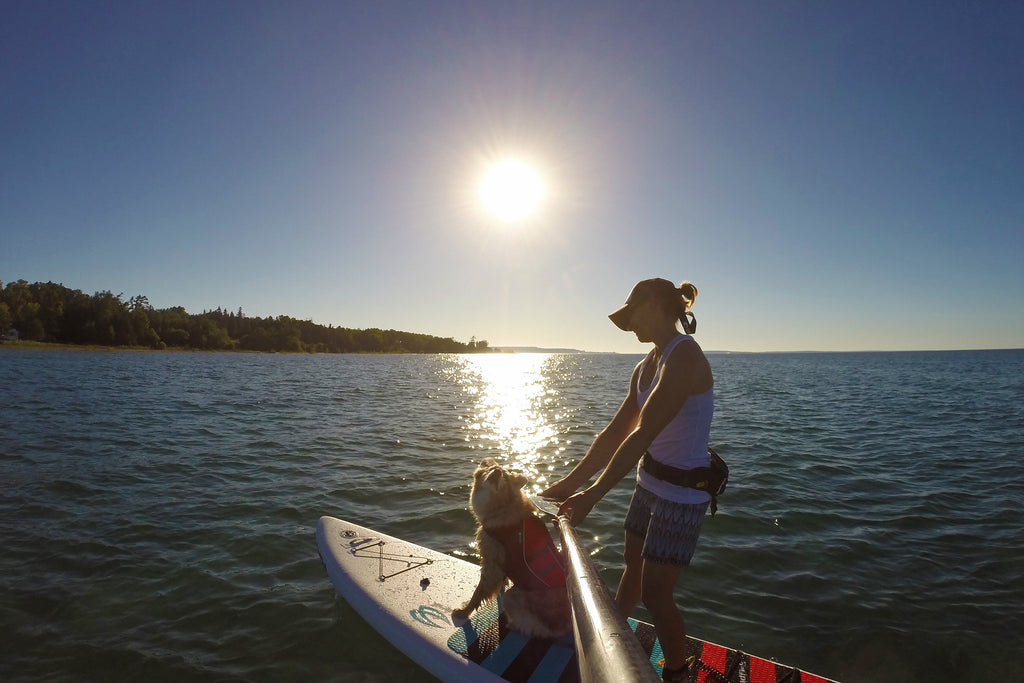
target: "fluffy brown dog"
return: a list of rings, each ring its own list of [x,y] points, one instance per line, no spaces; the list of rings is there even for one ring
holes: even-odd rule
[[[494,597],[512,580],[514,586],[504,593],[502,600],[509,627],[533,637],[556,638],[572,629],[571,612],[565,586],[565,569],[543,522],[534,514],[536,509],[522,488],[528,479],[519,474],[505,471],[492,458],[485,458],[475,470],[470,498],[471,509],[478,522],[476,540],[482,563],[480,580],[470,600],[452,615],[456,618],[467,618],[481,603]]]

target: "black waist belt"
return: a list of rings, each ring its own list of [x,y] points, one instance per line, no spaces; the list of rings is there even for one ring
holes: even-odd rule
[[[648,473],[658,479],[674,485],[696,489],[709,492],[709,482],[712,473],[710,467],[701,467],[689,469],[678,468],[658,462],[646,451],[641,462],[641,467]]]

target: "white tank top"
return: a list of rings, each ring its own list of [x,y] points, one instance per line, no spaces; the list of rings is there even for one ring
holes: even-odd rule
[[[714,393],[713,386],[704,393],[688,397],[679,411],[658,435],[648,448],[648,452],[658,462],[682,469],[709,466],[708,445],[713,414]],[[687,487],[682,487],[657,479],[638,466],[637,484],[664,499],[685,503],[702,503],[711,499],[708,493]],[[671,341],[663,351],[652,379],[646,387],[638,386],[638,407],[642,409],[661,377],[665,361],[680,342],[693,339],[688,335],[681,334]],[[649,355],[642,363],[640,379],[653,357]]]

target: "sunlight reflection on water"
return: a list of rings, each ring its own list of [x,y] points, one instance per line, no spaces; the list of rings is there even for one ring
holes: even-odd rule
[[[532,481],[531,491],[536,492],[544,488],[555,462],[573,441],[565,439],[567,415],[560,399],[561,385],[567,378],[562,365],[564,358],[545,354],[483,354],[460,357],[459,379],[466,394],[476,400],[464,425],[468,440],[504,465],[526,474]]]

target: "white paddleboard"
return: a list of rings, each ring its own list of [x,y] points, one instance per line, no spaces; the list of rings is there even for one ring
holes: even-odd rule
[[[451,613],[470,599],[480,576],[479,566],[334,517],[321,517],[315,533],[320,554],[335,590],[376,630],[417,663],[442,681],[535,681],[539,683],[580,680],[572,636],[557,640],[530,638],[507,628],[499,599],[483,605],[467,620],[452,621]]]

